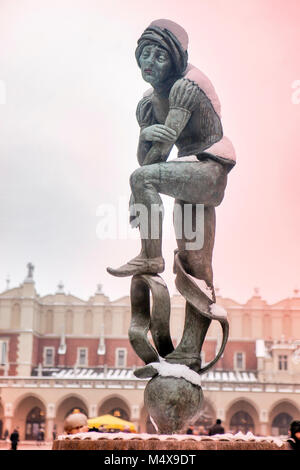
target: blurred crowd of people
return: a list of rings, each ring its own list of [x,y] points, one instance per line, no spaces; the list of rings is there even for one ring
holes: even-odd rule
[[[221,423],[222,423],[220,419],[217,419],[215,424],[210,428],[208,430],[203,426],[198,426],[190,425],[187,431],[187,434],[198,435],[206,435],[210,436],[218,434],[224,434],[225,430]]]

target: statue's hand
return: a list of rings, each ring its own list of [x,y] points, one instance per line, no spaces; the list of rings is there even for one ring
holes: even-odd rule
[[[144,128],[141,132],[140,137],[142,140],[155,142],[168,143],[173,143],[176,141],[177,137],[177,132],[172,129],[164,125],[158,124],[157,124]]]

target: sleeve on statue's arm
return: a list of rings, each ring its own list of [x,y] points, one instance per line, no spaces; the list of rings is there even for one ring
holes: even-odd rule
[[[191,114],[194,110],[200,104],[202,91],[196,83],[188,79],[184,78],[177,80],[170,91],[169,100],[170,109],[183,109]]]
[[[137,120],[140,127],[140,128],[147,127],[153,124],[153,110],[151,98],[150,96],[145,96],[147,97],[142,98],[138,104],[137,106],[136,115]]]

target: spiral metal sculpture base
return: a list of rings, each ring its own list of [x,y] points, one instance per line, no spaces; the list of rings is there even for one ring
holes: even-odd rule
[[[159,432],[163,434],[184,433],[189,425],[196,421],[201,411],[201,406],[203,399],[203,393],[199,383],[189,379],[189,370],[193,378],[198,376],[212,367],[222,355],[228,338],[228,323],[226,317],[213,314],[211,308],[214,303],[214,295],[209,295],[197,285],[197,279],[186,272],[180,258],[180,253],[175,253],[176,283],[177,288],[186,300],[186,311],[185,324],[182,338],[178,346],[174,349],[169,332],[170,307],[170,298],[166,284],[159,275],[141,275],[133,276],[131,287],[131,296],[132,318],[129,333],[129,338],[134,349],[146,365],[136,370],[135,375],[140,378],[151,378],[145,390],[145,404]],[[223,337],[220,349],[215,358],[205,367],[201,368],[200,353],[207,331],[212,320],[218,320],[222,326]],[[180,366],[180,370],[184,372],[182,376],[171,373],[175,366]],[[147,337],[150,330],[155,348],[154,348]],[[162,361],[164,365],[163,376],[159,375]],[[152,295],[152,310],[150,306],[150,291]],[[174,366],[169,368],[169,373],[167,364]]]

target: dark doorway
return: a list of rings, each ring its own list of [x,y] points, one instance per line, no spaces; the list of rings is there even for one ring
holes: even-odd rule
[[[230,430],[234,433],[236,433],[240,431],[245,434],[248,432],[252,432],[254,435],[254,423],[252,418],[247,412],[243,411],[239,411],[233,415],[230,421]]]
[[[28,440],[38,440],[38,437],[40,429],[44,429],[45,427],[45,413],[38,407],[34,407],[28,414],[26,420],[26,430],[25,439]]]
[[[279,413],[274,419],[272,423],[272,435],[288,435],[290,424],[293,420],[292,416],[287,413]]]

